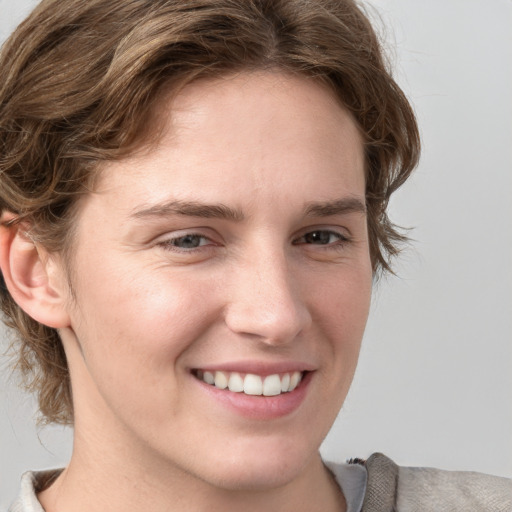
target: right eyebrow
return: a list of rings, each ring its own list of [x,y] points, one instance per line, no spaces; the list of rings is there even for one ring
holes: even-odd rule
[[[366,204],[360,199],[356,197],[345,197],[339,199],[328,201],[312,202],[308,204],[305,210],[305,215],[308,217],[325,217],[351,213],[367,214]]]
[[[192,201],[187,201],[171,200],[134,210],[130,216],[137,219],[148,218],[167,217],[173,215],[177,215],[204,218],[215,218],[229,220],[238,222],[244,220],[244,215],[240,210],[231,208],[221,203],[213,204],[208,204]]]

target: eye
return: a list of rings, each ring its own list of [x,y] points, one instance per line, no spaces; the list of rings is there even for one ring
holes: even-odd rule
[[[350,240],[346,235],[335,231],[329,230],[322,230],[318,229],[307,233],[303,235],[293,243],[297,245],[299,244],[320,245],[327,246],[338,245],[342,245]]]
[[[205,246],[213,244],[207,237],[197,234],[189,233],[182,236],[176,237],[165,240],[160,243],[163,247],[171,250],[175,249],[184,251],[196,249]]]

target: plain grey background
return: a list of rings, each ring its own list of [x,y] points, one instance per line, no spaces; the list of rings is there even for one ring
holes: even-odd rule
[[[325,457],[337,461],[382,451],[401,464],[433,466],[449,469],[474,470],[512,477],[512,31],[512,1],[502,0],[373,0],[395,67],[397,80],[408,94],[418,114],[424,146],[422,163],[409,183],[397,193],[390,207],[395,222],[415,229],[409,234],[416,240],[397,263],[398,277],[384,279],[375,289],[373,305],[354,384],[337,421],[321,450]],[[58,427],[37,430],[33,424],[34,400],[18,391],[3,359],[0,363],[0,508],[6,506],[17,493],[19,478],[23,470],[62,466],[70,455],[71,431]],[[4,39],[36,2],[32,0],[0,0],[0,40]]]

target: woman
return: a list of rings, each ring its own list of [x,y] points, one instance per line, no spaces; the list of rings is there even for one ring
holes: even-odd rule
[[[27,474],[13,511],[106,509],[185,510],[360,510],[455,509],[508,510],[511,486],[507,479],[400,468],[380,454],[360,464],[326,467],[317,450],[342,405],[352,379],[367,316],[374,276],[388,269],[402,237],[385,213],[389,197],[408,177],[418,160],[419,142],[415,119],[407,100],[386,70],[376,36],[362,11],[353,2],[115,1],[44,1],[12,37],[2,53],[1,67],[10,71],[2,82],[0,119],[2,134],[1,202],[2,216],[0,264],[5,285],[2,302],[7,321],[18,331],[20,364],[34,373],[41,412],[49,422],[72,423],[75,437],[72,459],[63,471]]]

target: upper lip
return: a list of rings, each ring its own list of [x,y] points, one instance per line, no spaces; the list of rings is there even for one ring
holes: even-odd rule
[[[193,367],[191,370],[199,370],[213,372],[217,371],[234,372],[264,376],[276,374],[280,374],[289,373],[297,371],[302,372],[315,370],[315,366],[311,363],[296,361],[268,362],[257,361],[233,361],[229,362],[210,364]]]

